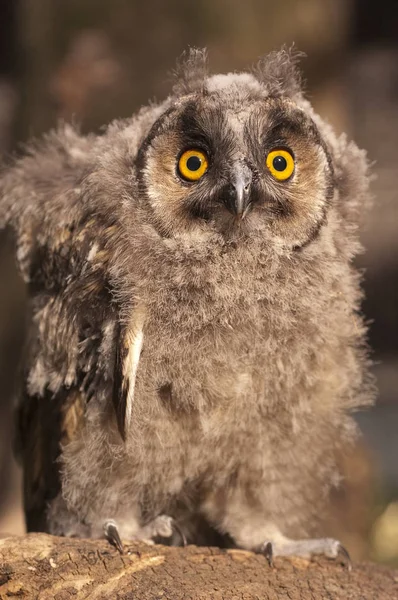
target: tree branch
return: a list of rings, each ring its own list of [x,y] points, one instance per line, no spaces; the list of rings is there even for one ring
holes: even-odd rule
[[[14,536],[0,540],[0,599],[7,600],[14,598],[48,600],[110,599],[129,600],[280,600],[357,600],[390,600],[398,598],[398,572],[378,565],[363,563],[355,566],[351,572],[341,565],[326,559],[311,561],[296,558],[275,560],[275,567],[269,568],[265,557],[242,551],[190,546],[184,549],[139,543],[129,544],[125,555],[121,555],[105,541],[53,537],[45,534],[29,534],[25,536]]]

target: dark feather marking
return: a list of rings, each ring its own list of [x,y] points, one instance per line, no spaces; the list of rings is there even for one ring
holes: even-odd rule
[[[17,452],[21,457],[24,467],[24,478],[23,482],[25,518],[28,531],[48,531],[47,510],[49,503],[57,496],[61,489],[59,467],[57,460],[61,451],[61,445],[71,440],[82,423],[84,414],[83,399],[76,390],[72,391],[64,388],[54,395],[47,390],[43,397],[33,396],[26,396],[17,411],[16,417],[17,421]],[[72,411],[76,414],[73,420],[69,417]]]
[[[311,229],[306,240],[301,244],[293,247],[293,251],[300,251],[309,245],[318,238],[322,228],[326,224],[327,218],[327,212],[325,209],[322,216],[319,220]]]
[[[172,383],[168,383],[163,385],[158,389],[159,398],[161,399],[162,403],[166,405],[170,405],[172,401]]]
[[[179,129],[182,142],[182,150],[194,146],[201,148],[209,153],[213,153],[213,145],[217,145],[214,139],[214,131],[208,133],[212,135],[207,135],[200,121],[197,103],[192,101],[187,104],[179,118],[178,129]]]
[[[151,128],[147,136],[144,140],[140,147],[136,157],[135,164],[138,170],[140,172],[145,164],[144,158],[150,145],[157,136],[167,120],[179,107],[175,105],[172,105],[157,119]]]
[[[209,154],[210,160],[220,157],[225,162],[229,153],[234,149],[234,138],[223,113],[221,107],[208,107],[205,112],[201,112],[198,100],[186,103],[183,111],[179,117],[178,128],[180,132],[181,148],[183,150],[190,147],[198,147],[204,150]]]
[[[119,431],[122,438],[125,442],[127,432],[126,429],[126,421],[127,399],[130,386],[129,379],[124,376],[124,365],[128,355],[129,349],[126,340],[126,335],[127,331],[125,326],[120,325],[120,322],[117,327],[117,336],[118,340],[116,354],[113,381],[113,392],[112,397]]]
[[[108,242],[118,233],[113,220],[87,213],[77,222],[69,224],[68,229],[55,230],[45,244],[39,244],[34,235],[31,250],[29,291],[32,298],[32,309],[39,318],[33,350],[35,360],[39,356],[49,370],[65,378],[72,360],[76,360],[76,377],[70,388],[63,385],[53,394],[47,387],[41,395],[30,395],[26,388],[17,413],[17,432],[19,440],[19,450],[24,466],[24,500],[28,531],[48,531],[47,510],[50,501],[58,495],[60,488],[59,458],[61,445],[71,441],[84,420],[84,406],[100,390],[105,390],[109,387],[112,374],[112,365],[104,364],[100,354],[103,323],[116,319],[117,307],[111,296],[108,278]],[[89,262],[86,257],[94,243],[98,245],[98,251]]]

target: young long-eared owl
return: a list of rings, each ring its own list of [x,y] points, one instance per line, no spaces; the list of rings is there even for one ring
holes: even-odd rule
[[[66,535],[107,536],[122,549],[122,539],[164,539],[199,542],[218,536],[219,541],[274,555],[324,553],[335,557],[340,544],[319,531],[320,517],[327,512],[329,492],[340,483],[336,457],[353,443],[357,434],[351,412],[371,402],[363,321],[359,313],[360,279],[351,261],[360,248],[356,226],[369,198],[366,155],[344,136],[338,137],[304,99],[294,55],[285,50],[267,55],[252,72],[208,76],[205,52],[192,50],[178,66],[173,91],[164,102],[141,109],[133,118],[112,122],[103,135],[84,135],[65,124],[31,147],[25,156],[3,170],[0,181],[0,226],[9,225],[15,234],[18,265],[28,287],[30,318],[23,382],[17,408],[19,451],[23,461],[25,509],[28,529]]]

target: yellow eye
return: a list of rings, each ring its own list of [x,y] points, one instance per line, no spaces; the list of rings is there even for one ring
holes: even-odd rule
[[[294,171],[295,165],[294,159],[292,155],[289,151],[282,149],[275,149],[270,152],[267,156],[266,161],[266,165],[269,170],[275,179],[280,181],[284,181],[291,177]]]
[[[208,160],[206,155],[203,151],[195,149],[184,151],[179,159],[178,164],[178,170],[180,175],[185,179],[189,181],[197,181],[204,175],[208,168]]]

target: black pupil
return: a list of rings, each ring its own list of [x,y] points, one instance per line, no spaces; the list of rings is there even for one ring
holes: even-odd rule
[[[189,157],[186,163],[187,168],[191,171],[197,171],[201,166],[202,162],[200,158],[196,156],[193,156]]]
[[[280,156],[276,156],[273,160],[273,166],[275,170],[280,172],[284,171],[287,167],[287,163],[286,159],[282,156],[278,155]]]

